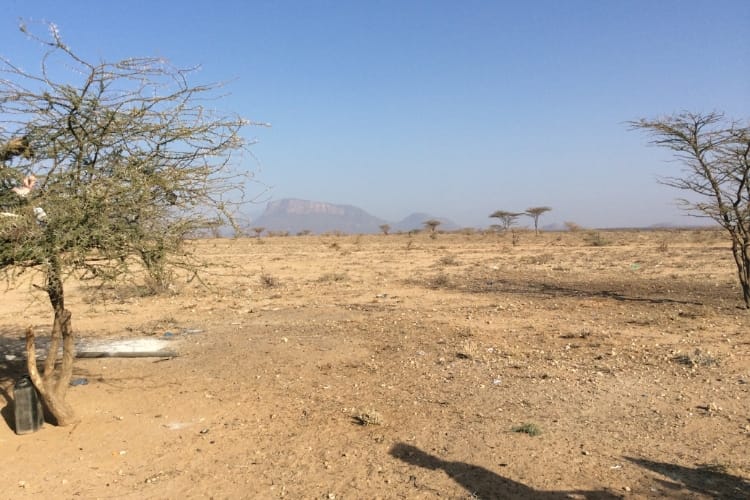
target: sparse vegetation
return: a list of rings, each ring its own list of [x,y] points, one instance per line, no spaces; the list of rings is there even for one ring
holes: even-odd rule
[[[438,265],[445,266],[455,266],[460,265],[460,263],[454,255],[445,255],[438,260]]]
[[[426,279],[426,283],[428,287],[437,289],[438,288],[443,288],[451,286],[451,280],[450,276],[444,273],[440,273],[430,277]]]
[[[683,365],[693,368],[701,366],[713,366],[719,364],[718,359],[710,353],[706,352],[696,348],[692,354],[677,354],[672,357],[672,360],[677,363]]]
[[[280,281],[274,276],[266,272],[262,272],[259,276],[260,283],[267,288],[275,288],[280,285]]]
[[[652,144],[670,150],[685,167],[683,176],[662,178],[660,183],[698,196],[699,202],[693,197],[679,200],[685,210],[694,215],[711,219],[725,229],[730,240],[745,307],[750,311],[750,124],[726,118],[723,114],[715,112],[705,114],[687,112],[651,120],[643,119],[629,123],[633,128],[643,130],[653,137]]]
[[[533,423],[525,423],[518,426],[514,426],[512,429],[513,432],[526,434],[530,436],[538,436],[542,434],[541,428],[537,425]]]
[[[342,282],[348,280],[349,278],[348,274],[344,272],[329,272],[331,273],[326,273],[320,276],[317,281],[322,283],[331,282]]]
[[[383,425],[383,419],[382,415],[378,412],[373,410],[366,410],[356,414],[352,417],[355,423],[362,426]]]
[[[589,231],[584,238],[584,240],[588,245],[597,247],[602,246],[608,246],[611,242],[602,236],[600,232],[596,231]]]
[[[520,231],[513,229],[511,229],[511,242],[513,246],[517,246],[520,242]]]
[[[750,316],[738,311],[731,255],[714,231],[601,231],[618,244],[600,248],[585,244],[586,233],[529,231],[522,245],[498,252],[496,235],[441,234],[439,244],[426,244],[426,234],[420,234],[408,254],[404,250],[409,236],[362,236],[362,248],[349,256],[329,249],[332,240],[349,249],[356,237],[264,238],[257,240],[192,240],[186,243],[211,264],[207,288],[189,286],[177,297],[127,295],[128,289],[107,288],[109,303],[81,303],[94,289],[73,275],[70,303],[87,338],[167,338],[183,358],[169,361],[91,359],[76,362],[76,377],[87,377],[90,385],[69,389],[82,409],[95,415],[69,437],[85,450],[100,450],[130,472],[99,477],[48,459],[58,431],[47,429],[31,439],[45,446],[8,447],[0,463],[7,476],[28,479],[29,463],[50,480],[30,483],[32,494],[40,487],[47,498],[63,498],[80,489],[102,496],[127,496],[135,488],[146,496],[168,497],[170,491],[196,491],[196,482],[217,496],[275,497],[286,484],[286,497],[305,498],[308,491],[320,491],[321,477],[304,474],[289,482],[288,467],[327,471],[358,489],[335,488],[336,498],[378,496],[388,478],[388,491],[408,499],[414,495],[462,497],[463,491],[448,474],[429,472],[431,484],[400,460],[365,460],[368,451],[386,450],[396,432],[415,446],[401,450],[416,463],[458,473],[487,464],[489,484],[510,470],[499,464],[526,463],[539,480],[530,497],[578,490],[575,485],[562,485],[549,494],[541,484],[555,484],[570,458],[584,460],[585,468],[572,464],[582,484],[617,490],[626,484],[656,489],[676,497],[731,498],[746,487],[746,407]],[[731,477],[713,485],[709,495],[681,486],[663,490],[662,475],[618,458],[654,454],[654,436],[663,436],[657,449],[671,471],[721,459]],[[40,309],[16,287],[4,292],[0,345],[5,356],[20,331],[17,318]],[[234,481],[246,468],[277,483],[275,493],[268,483]],[[0,388],[11,388],[13,361],[3,359]],[[8,443],[29,441],[5,425],[0,434]],[[483,442],[465,459],[458,443]],[[527,463],[530,446],[550,459]],[[534,424],[542,433],[533,438],[520,428],[522,424]],[[164,485],[143,482],[164,470]],[[403,477],[405,471],[418,477],[419,491]],[[657,244],[668,237],[671,251],[662,254]],[[92,399],[113,392],[101,409]],[[268,275],[278,287],[266,287],[258,275]],[[461,267],[441,262],[445,256],[455,256]],[[486,490],[481,498],[497,498],[497,490]],[[239,456],[243,467],[225,467]],[[248,454],[247,442],[261,451]]]

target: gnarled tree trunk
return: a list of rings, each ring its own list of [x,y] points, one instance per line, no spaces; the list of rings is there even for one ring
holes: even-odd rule
[[[52,257],[47,274],[47,292],[54,311],[54,320],[47,357],[45,361],[43,375],[38,372],[35,349],[35,337],[32,327],[28,328],[26,334],[27,368],[31,379],[37,389],[44,404],[58,426],[66,426],[78,421],[71,406],[65,401],[65,397],[72,373],[73,362],[75,355],[74,335],[71,324],[71,314],[64,306],[64,291],[61,278],[59,260]],[[57,353],[62,340],[63,354],[61,362],[57,365]]]

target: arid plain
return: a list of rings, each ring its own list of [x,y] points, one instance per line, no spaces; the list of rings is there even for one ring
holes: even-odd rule
[[[514,245],[510,234],[327,235],[202,240],[189,243],[208,264],[199,280],[177,279],[174,292],[151,297],[132,285],[95,289],[86,282],[68,281],[67,301],[76,331],[83,339],[164,338],[180,353],[179,357],[77,359],[73,376],[89,383],[69,388],[68,397],[82,419],[78,425],[60,428],[47,424],[36,433],[19,436],[13,432],[12,383],[24,369],[21,360],[1,357],[0,496],[4,498],[272,498],[349,499],[376,498],[545,498],[749,498],[750,486],[750,313],[742,308],[734,264],[723,232],[703,230],[521,233]],[[51,314],[42,294],[24,284],[4,290],[0,337],[9,346],[32,324],[40,335],[49,329]]]

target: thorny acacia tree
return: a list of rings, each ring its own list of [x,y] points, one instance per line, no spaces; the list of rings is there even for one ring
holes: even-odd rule
[[[430,219],[428,220],[423,222],[423,225],[428,229],[432,235],[436,232],[438,226],[439,226],[443,223],[439,220],[435,219]]]
[[[692,214],[713,219],[726,230],[732,242],[732,250],[738,273],[746,309],[750,309],[750,126],[726,118],[723,114],[715,112],[706,114],[686,112],[677,115],[651,120],[643,119],[629,123],[633,128],[644,130],[653,138],[652,144],[669,149],[684,166],[682,176],[659,179],[662,184],[698,195],[699,201],[680,199],[680,204]]]
[[[539,234],[538,229],[538,223],[539,219],[543,214],[552,210],[552,207],[543,206],[538,207],[531,207],[526,209],[525,214],[533,219],[534,223],[535,234],[537,235]]]
[[[489,215],[490,218],[496,218],[500,220],[500,224],[504,231],[506,231],[514,225],[517,220],[519,216],[523,215],[522,213],[510,212],[502,210],[498,210]]]
[[[103,283],[134,275],[144,268],[156,282],[168,280],[168,269],[174,265],[197,271],[197,263],[181,245],[186,237],[200,230],[234,222],[232,212],[244,199],[244,189],[250,174],[237,168],[237,155],[246,148],[239,131],[249,123],[235,116],[219,114],[211,109],[218,85],[195,86],[188,83],[189,70],[176,69],[161,59],[137,58],[113,62],[88,63],[65,44],[53,24],[47,37],[32,36],[22,25],[21,30],[44,49],[38,72],[30,72],[4,58],[0,59],[0,190],[6,203],[8,188],[33,173],[39,182],[25,197],[17,196],[0,219],[0,269],[11,281],[21,270],[32,269],[42,272],[43,286],[54,313],[49,352],[41,375],[36,368],[33,329],[27,329],[28,371],[45,404],[60,426],[76,421],[73,411],[64,398],[72,371],[74,352],[74,334],[65,300],[64,281],[71,274]],[[57,365],[55,353],[62,341],[63,359]],[[27,144],[26,149],[13,150],[17,144]]]

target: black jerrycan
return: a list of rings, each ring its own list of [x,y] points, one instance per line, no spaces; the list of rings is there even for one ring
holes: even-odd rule
[[[43,424],[43,414],[41,402],[38,393],[29,376],[25,376],[15,381],[14,390],[15,432],[20,435],[34,432],[40,429]]]

